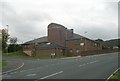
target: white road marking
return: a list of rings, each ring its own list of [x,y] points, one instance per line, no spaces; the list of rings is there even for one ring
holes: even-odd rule
[[[62,71],[55,73],[44,77],[42,78],[39,79],[43,79],[56,75],[62,73],[64,71]]]
[[[85,64],[81,64],[83,65],[79,65],[79,67],[87,65]]]
[[[7,78],[12,76],[8,75],[4,77],[6,77]]]
[[[13,74],[15,73],[11,73],[9,74]]]
[[[4,76],[7,76],[9,74],[4,74]]]
[[[45,67],[48,67],[48,65],[45,65]]]
[[[8,74],[6,73],[12,72],[17,70],[23,67],[24,66],[24,62],[23,61],[22,65],[15,69],[10,70],[2,73],[0,73],[0,75],[3,74]],[[15,73],[16,72],[14,72],[14,73]]]
[[[27,74],[29,75],[25,75],[28,76],[36,76],[38,74]]]
[[[36,68],[29,69],[27,70],[23,70],[19,72],[22,72],[29,71],[30,70],[34,70],[42,68],[43,67],[38,67]]]
[[[99,61],[94,61],[92,62],[91,62],[79,65],[79,67],[80,67],[90,64],[97,62]]]

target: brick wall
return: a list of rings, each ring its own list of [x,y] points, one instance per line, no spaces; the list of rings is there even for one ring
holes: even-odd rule
[[[38,49],[40,50],[36,50],[36,55],[39,56],[50,56],[52,52],[53,53],[56,53],[56,56],[63,56],[63,52],[59,49]]]
[[[78,48],[82,51],[95,50],[101,50],[102,48],[103,47],[99,44],[89,40],[86,40],[82,38],[82,39],[73,40],[67,41],[66,42],[66,47],[70,49]],[[83,46],[82,44],[83,42]],[[96,44],[96,45],[95,46],[95,44]]]
[[[89,51],[81,51],[80,54],[81,56],[94,55],[107,53],[120,52],[120,49],[105,49],[101,50],[95,50],[91,51],[93,50]]]
[[[81,55],[81,52],[84,51],[88,51],[101,50],[102,48],[102,46],[101,45],[90,40],[88,40],[83,38],[81,39],[74,40],[66,41],[67,53],[69,55]]]
[[[54,42],[63,46],[64,46],[65,42],[65,37],[63,32],[61,28],[49,28],[48,31],[48,38],[49,42]]]
[[[34,54],[33,49],[33,45],[24,45],[23,48],[23,52],[30,56],[33,56],[33,52]]]
[[[53,24],[52,25],[48,25],[48,41],[51,42],[55,42],[63,46],[65,46],[65,40],[72,37],[73,35],[73,29],[68,29],[63,26],[59,25]]]

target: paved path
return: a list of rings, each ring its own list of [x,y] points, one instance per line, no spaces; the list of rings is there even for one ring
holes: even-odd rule
[[[50,59],[46,60],[26,59],[7,58],[7,60],[11,61],[15,61],[24,62],[25,64],[23,67],[15,72],[5,75],[3,75],[3,79],[36,79],[36,81],[38,81],[42,79],[107,79],[118,67],[118,53],[109,53],[111,54],[107,54],[95,56],[91,56],[81,57],[65,59]]]
[[[2,69],[3,74],[5,72],[9,72],[7,71],[13,70],[19,68],[22,64],[22,62],[16,61],[7,61],[8,65],[3,68]]]

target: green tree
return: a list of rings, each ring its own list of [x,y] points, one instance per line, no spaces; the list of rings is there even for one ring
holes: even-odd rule
[[[22,50],[22,46],[18,44],[9,44],[8,48],[8,52],[12,52],[21,51]]]
[[[12,52],[21,51],[21,45],[17,44],[17,37],[12,37],[11,39],[10,37],[10,41],[9,39],[10,43],[8,47],[8,52]]]
[[[103,42],[105,40],[100,39],[98,39],[94,41],[99,41]]]
[[[8,44],[7,46],[8,36],[9,38],[8,30],[6,29],[2,29],[2,52],[7,52]]]
[[[120,48],[120,45],[117,46]]]

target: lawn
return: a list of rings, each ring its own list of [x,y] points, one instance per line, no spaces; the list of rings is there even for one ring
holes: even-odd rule
[[[3,67],[7,66],[8,63],[4,61],[2,62],[0,62],[0,68]]]
[[[110,79],[109,81],[117,81],[118,80],[119,81],[120,79],[120,71],[117,71]]]
[[[5,57],[15,57],[26,58],[39,59],[51,59],[51,57],[49,56],[31,56],[33,57],[26,55],[28,54],[26,54],[22,52],[14,52],[10,53],[3,53],[2,56]],[[65,56],[57,56],[54,58],[63,58],[67,56]]]
[[[27,57],[29,56],[22,52],[13,52],[11,53],[3,53],[2,56],[7,57]]]

